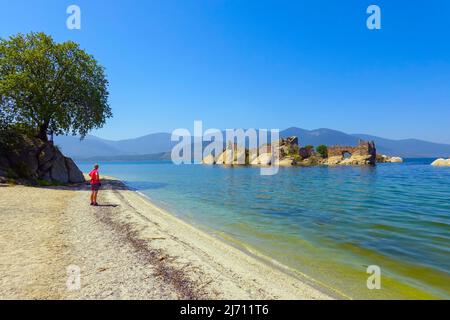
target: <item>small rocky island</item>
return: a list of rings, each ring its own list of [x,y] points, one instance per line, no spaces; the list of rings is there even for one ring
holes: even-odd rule
[[[359,166],[374,165],[378,162],[402,162],[403,160],[398,157],[390,157],[383,155],[377,155],[374,141],[366,141],[360,140],[358,145],[354,146],[343,146],[339,145],[329,146],[322,145],[315,148],[310,145],[301,147],[296,136],[290,137],[282,138],[278,141],[271,144],[267,144],[257,149],[252,149],[250,153],[249,149],[240,148],[235,144],[228,143],[227,147],[223,149],[222,153],[215,157],[211,154],[204,157],[203,164],[210,165],[218,164],[221,165],[252,165],[265,166],[272,165],[273,159],[278,159],[276,164],[280,166],[310,166],[323,165],[327,166],[346,165],[354,165]],[[272,156],[272,151],[280,156]]]

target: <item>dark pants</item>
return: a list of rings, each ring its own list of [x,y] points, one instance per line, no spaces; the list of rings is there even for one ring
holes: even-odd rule
[[[91,186],[91,190],[93,191],[97,191],[99,190],[101,185],[99,184],[101,183],[95,183],[97,184],[92,184]]]

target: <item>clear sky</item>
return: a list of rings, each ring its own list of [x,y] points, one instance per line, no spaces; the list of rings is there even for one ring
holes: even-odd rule
[[[114,115],[104,128],[93,133],[101,137],[113,139],[129,138],[160,131],[168,132],[181,127],[192,129],[194,120],[202,120],[207,128],[284,128],[294,126],[310,129],[325,127],[352,133],[367,133],[397,139],[413,137],[433,141],[450,143],[450,0],[413,1],[409,0],[311,0],[307,1],[213,0],[104,1],[60,0],[0,0],[0,38],[20,32],[43,31],[52,35],[58,41],[75,40],[105,67],[110,83],[110,101]],[[81,30],[69,30],[66,26],[66,7],[76,3],[81,9]],[[381,30],[369,30],[366,26],[366,9],[372,3],[381,7]]]

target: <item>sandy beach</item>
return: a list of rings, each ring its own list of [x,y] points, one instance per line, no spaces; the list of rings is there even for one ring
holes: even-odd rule
[[[0,299],[331,299],[330,295],[316,288],[311,281],[286,273],[247,254],[162,210],[138,193],[129,189],[121,182],[112,178],[103,180],[103,189],[99,196],[100,207],[89,206],[89,188],[86,184],[61,187],[40,187],[0,185]],[[80,287],[75,289],[67,287],[69,265],[79,268]]]

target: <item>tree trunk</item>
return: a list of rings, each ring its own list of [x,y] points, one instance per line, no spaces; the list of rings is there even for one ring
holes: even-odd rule
[[[46,124],[44,124],[40,126],[39,131],[37,135],[37,139],[38,138],[43,141],[46,142],[48,141],[47,130],[48,132],[48,125]]]

